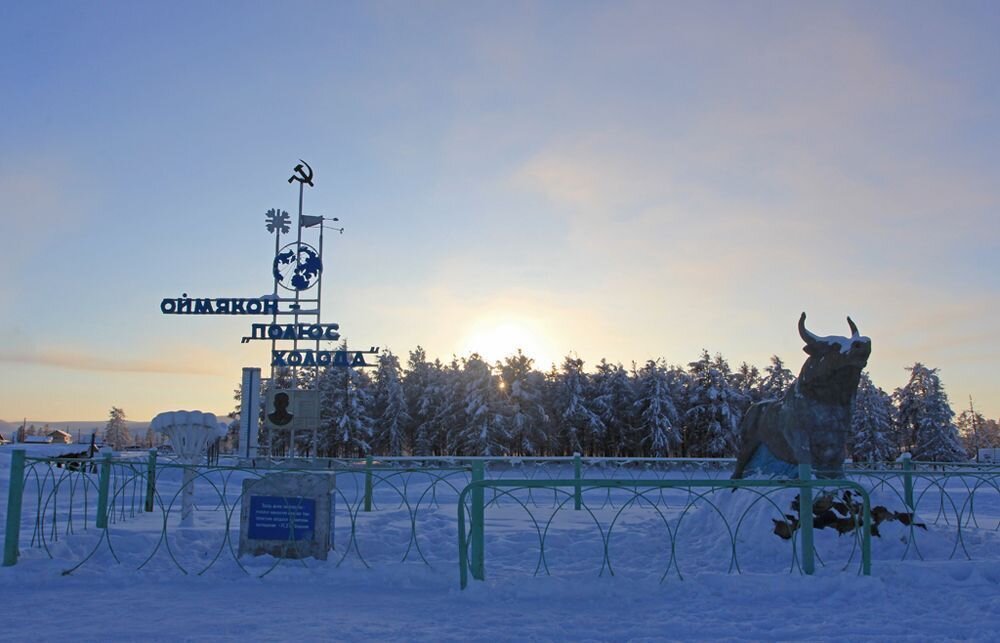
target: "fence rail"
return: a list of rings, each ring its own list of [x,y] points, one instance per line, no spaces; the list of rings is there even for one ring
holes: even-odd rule
[[[682,578],[677,551],[677,536],[686,515],[698,504],[703,502],[713,508],[724,523],[731,548],[730,571],[739,569],[737,536],[752,507],[759,501],[764,501],[783,516],[783,509],[761,490],[799,490],[802,507],[812,507],[811,492],[815,489],[852,489],[863,499],[863,508],[855,534],[860,533],[861,560],[860,573],[868,576],[871,572],[871,523],[870,501],[867,491],[859,483],[843,480],[813,480],[811,471],[807,464],[800,471],[802,480],[622,480],[574,479],[552,480],[485,480],[472,482],[463,490],[458,503],[458,539],[460,587],[466,589],[469,573],[477,580],[485,579],[485,507],[497,502],[497,497],[512,499],[528,513],[538,539],[538,560],[535,571],[549,573],[545,552],[547,535],[557,513],[573,498],[575,510],[586,510],[600,530],[602,553],[600,571],[614,575],[610,553],[611,535],[623,511],[630,506],[645,501],[651,507],[657,506],[647,496],[652,490],[677,489],[689,492],[688,500],[681,508],[673,528],[663,512],[657,512],[669,540],[669,558],[661,580],[673,570]],[[593,490],[614,490],[631,494],[604,529],[591,509],[579,501],[580,497]],[[524,502],[515,497],[516,492],[539,488],[550,489],[562,493],[564,499],[548,519],[538,520]],[[752,492],[757,498],[736,517],[735,527],[707,494],[724,490]],[[806,575],[814,572],[813,519],[808,511],[805,518],[800,517],[801,569]],[[499,491],[492,502],[484,504],[482,496],[486,489]],[[799,560],[794,543],[791,538],[793,566]],[[471,517],[466,531],[466,513]]]
[[[22,449],[12,451],[3,565],[13,565],[28,548],[64,563],[68,574],[100,559],[148,570],[163,563],[184,573],[204,574],[226,560],[245,573],[265,575],[287,559],[279,557],[249,561],[237,555],[243,479],[260,479],[274,472],[329,472],[336,476],[334,546],[336,566],[352,561],[364,567],[391,561],[450,567],[456,562],[454,543],[459,541],[459,565],[475,578],[484,577],[485,546],[496,538],[495,517],[507,511],[521,512],[516,528],[527,529],[538,548],[533,573],[549,573],[550,564],[584,546],[570,539],[568,547],[552,554],[552,535],[572,508],[575,528],[591,532],[579,541],[597,549],[594,567],[602,574],[624,569],[620,545],[634,535],[622,525],[643,511],[642,531],[665,555],[662,579],[690,568],[693,554],[708,556],[737,574],[759,553],[737,538],[788,518],[787,493],[801,494],[800,504],[810,507],[813,490],[850,489],[864,499],[866,520],[876,504],[908,518],[891,549],[880,539],[880,559],[996,558],[1000,543],[1000,467],[903,461],[879,466],[848,466],[844,480],[728,480],[732,460],[561,457],[557,458],[372,457],[361,459],[261,459],[246,462],[227,457],[215,466],[183,464],[155,452],[89,459],[28,457]],[[816,564],[829,568],[820,548],[808,544],[811,521],[805,520],[789,543],[790,571],[812,572]],[[837,543],[849,544],[848,564],[858,556],[859,573],[868,573],[872,558],[869,528]],[[700,537],[729,543],[706,553],[698,542],[685,540],[701,507],[719,519]],[[180,527],[182,496],[195,486],[195,528]],[[751,498],[745,507],[718,508],[717,494],[734,489]],[[752,507],[768,508],[762,524],[752,524]],[[754,535],[773,544],[776,536]]]

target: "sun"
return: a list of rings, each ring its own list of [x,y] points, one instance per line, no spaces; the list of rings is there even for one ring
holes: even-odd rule
[[[545,367],[550,359],[550,343],[545,339],[546,334],[542,324],[532,319],[511,317],[499,318],[492,317],[481,319],[473,324],[461,343],[461,354],[466,356],[472,353],[478,353],[487,361],[492,363],[514,354],[519,349],[526,355],[535,360],[536,367]]]

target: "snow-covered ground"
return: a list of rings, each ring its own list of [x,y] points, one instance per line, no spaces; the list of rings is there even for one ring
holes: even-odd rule
[[[820,562],[815,577],[802,576],[796,567],[792,544],[773,535],[771,518],[788,509],[794,491],[780,491],[759,502],[748,492],[716,491],[692,506],[686,490],[655,491],[643,502],[628,502],[632,492],[596,490],[585,493],[586,510],[574,512],[572,498],[541,490],[496,500],[486,508],[486,581],[471,581],[466,591],[458,589],[457,492],[469,478],[465,472],[376,476],[374,512],[362,512],[363,474],[339,474],[334,548],[329,561],[276,561],[268,557],[238,559],[229,550],[237,545],[239,509],[231,510],[231,541],[226,541],[226,509],[238,496],[242,472],[198,484],[195,527],[180,529],[177,506],[168,515],[167,543],[160,542],[164,513],[135,511],[128,489],[110,530],[110,549],[92,523],[96,494],[89,494],[84,518],[84,475],[60,472],[62,501],[44,504],[47,549],[31,546],[37,502],[31,478],[25,500],[20,562],[0,572],[7,610],[0,638],[15,640],[171,640],[182,639],[316,640],[405,639],[409,640],[880,639],[902,640],[995,639],[1000,621],[1000,492],[991,487],[975,494],[976,524],[966,524],[959,543],[953,517],[939,507],[967,499],[966,482],[956,478],[945,497],[928,490],[918,506],[918,518],[928,521],[926,532],[884,522],[881,538],[873,538],[873,575],[860,576],[858,540],[829,530],[815,532]],[[571,466],[490,471],[496,477],[572,477]],[[10,447],[0,449],[0,510],[5,516],[10,466]],[[178,487],[179,472],[163,469],[157,484],[161,499],[169,505]],[[584,476],[691,477],[691,473],[590,470]],[[876,491],[872,502],[900,509],[897,492],[884,488]],[[72,532],[64,490],[76,483]],[[731,570],[734,539],[741,573]],[[540,539],[544,539],[544,566],[538,575]]]

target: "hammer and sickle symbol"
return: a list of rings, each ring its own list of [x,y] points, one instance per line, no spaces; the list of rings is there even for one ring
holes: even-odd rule
[[[288,183],[292,183],[294,181],[299,181],[300,183],[307,184],[311,187],[315,187],[312,181],[313,175],[313,170],[305,161],[300,159],[300,163],[295,166],[293,171],[298,174],[292,176],[288,179]]]

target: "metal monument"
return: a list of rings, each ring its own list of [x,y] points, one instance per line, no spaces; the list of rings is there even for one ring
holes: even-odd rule
[[[314,187],[314,170],[301,158],[287,182],[298,185],[298,215],[294,224],[288,212],[279,208],[270,208],[264,215],[265,230],[274,236],[274,257],[271,263],[272,289],[270,294],[254,297],[190,297],[184,292],[181,297],[161,299],[161,313],[171,315],[231,315],[270,316],[270,323],[251,323],[250,334],[240,338],[244,344],[259,340],[271,342],[270,361],[271,375],[265,400],[264,422],[266,450],[273,455],[274,448],[273,431],[287,431],[292,456],[296,450],[296,432],[312,433],[308,451],[316,453],[319,418],[319,393],[315,388],[320,370],[327,367],[351,368],[373,366],[367,359],[380,351],[375,345],[366,350],[348,350],[344,347],[323,345],[341,340],[339,324],[323,322],[322,299],[324,231],[328,229],[343,234],[344,228],[328,225],[339,218],[304,214],[303,207],[305,187]],[[242,456],[253,457],[257,455],[257,432],[260,426],[255,417],[244,412],[241,422]],[[256,408],[259,396],[254,392],[260,381],[259,368],[246,368],[243,375],[244,400],[249,408]],[[303,378],[303,369],[310,369],[315,377]]]
[[[799,335],[805,343],[803,350],[809,355],[798,376],[782,400],[766,400],[753,405],[744,416],[740,428],[742,441],[733,478],[741,478],[750,473],[757,473],[795,477],[798,464],[810,464],[820,477],[842,477],[848,437],[851,425],[855,397],[860,377],[871,353],[871,339],[861,335],[851,318],[847,318],[851,337],[834,336],[820,337],[810,332],[805,325],[806,315],[803,311],[798,324]]]

